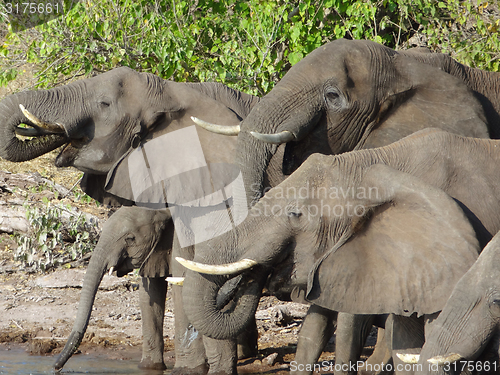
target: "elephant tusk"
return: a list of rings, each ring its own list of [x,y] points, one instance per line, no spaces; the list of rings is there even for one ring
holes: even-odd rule
[[[455,353],[451,353],[444,356],[436,356],[427,360],[428,362],[432,364],[436,364],[440,366],[442,366],[454,363],[462,358],[463,357],[459,354]]]
[[[185,277],[167,277],[166,280],[169,284],[181,286],[183,286],[184,278]]]
[[[285,130],[279,133],[273,134],[266,134],[250,131],[251,135],[260,140],[267,143],[276,144],[281,144],[289,142],[295,140],[295,136],[290,132]]]
[[[240,130],[240,125],[227,126],[214,124],[204,121],[193,116],[191,116],[192,121],[196,124],[204,129],[214,133],[219,134],[230,136],[234,136],[239,134]]]
[[[180,264],[189,269],[193,271],[206,274],[219,275],[231,275],[240,273],[245,270],[249,269],[258,264],[259,263],[255,261],[250,259],[244,259],[234,263],[225,264],[221,265],[208,265],[184,259],[180,257],[176,257],[176,259]]]
[[[21,104],[19,104],[19,106],[21,110],[25,117],[35,125],[40,128],[53,133],[65,133],[65,129],[64,128],[61,124],[55,123],[49,123],[41,120],[36,117],[32,114]]]
[[[418,363],[420,356],[419,354],[410,354],[396,353],[397,357],[402,361],[405,363],[411,364],[415,364]]]
[[[110,277],[114,271],[114,267],[113,266],[109,269],[108,274]]]

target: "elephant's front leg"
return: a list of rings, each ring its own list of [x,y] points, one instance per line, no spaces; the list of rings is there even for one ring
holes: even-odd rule
[[[209,366],[209,375],[237,375],[237,371],[236,367],[237,363],[237,349],[236,340],[217,340],[204,336],[203,339]]]
[[[143,352],[141,362],[138,368],[147,369],[162,370],[166,369],[163,357],[164,346],[163,335],[163,322],[164,318],[166,294],[167,286],[164,278],[147,278],[143,277],[141,288],[139,289],[140,303],[142,321],[143,343]]]
[[[184,312],[182,300],[182,287],[173,285],[172,292],[174,302],[175,324],[175,366],[171,375],[204,374],[208,373],[208,365],[206,361],[205,348],[203,344],[203,340],[202,335],[198,333],[188,320]]]
[[[336,323],[337,313],[331,310],[325,309],[316,305],[311,305],[303,322],[299,335],[295,359],[297,371],[291,371],[291,374],[298,375],[307,375],[312,374],[313,364],[317,362],[328,341],[332,337]]]
[[[355,315],[343,313],[339,313],[337,319],[336,342],[336,347],[335,375],[353,375],[357,374],[357,363],[373,323],[374,317],[370,315]]]
[[[202,335],[191,325],[184,311],[182,296],[182,286],[172,285],[172,293],[174,305],[175,323],[175,365],[171,375],[185,375],[189,374],[202,375],[208,373],[208,367]],[[179,256],[189,259],[193,259],[194,255],[194,251],[193,247],[189,247],[181,248],[176,235],[174,236],[172,258],[173,259]],[[174,260],[171,264],[171,271],[173,276],[178,277],[183,277],[185,272],[184,267]]]
[[[418,372],[425,370],[416,365],[404,363],[396,354],[419,354],[425,341],[425,317],[416,318],[414,315],[408,317],[390,314],[386,322],[386,340],[389,350],[391,350],[394,367],[394,373],[397,375],[412,375]],[[441,374],[444,374],[441,368]]]

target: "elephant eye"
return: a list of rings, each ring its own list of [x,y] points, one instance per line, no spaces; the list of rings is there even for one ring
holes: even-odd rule
[[[302,212],[297,209],[292,209],[287,211],[287,216],[291,218],[298,218],[302,216]]]
[[[326,90],[325,95],[325,100],[327,107],[328,107],[332,110],[337,111],[341,110],[347,103],[344,96],[342,94],[339,90],[332,88],[330,88]]]
[[[102,100],[99,103],[101,107],[108,107],[110,106],[110,102]]]
[[[125,240],[127,244],[127,246],[133,246],[135,241],[135,236],[133,235],[129,235],[127,236],[126,236]]]
[[[326,93],[326,97],[328,100],[333,101],[339,99],[340,96],[338,92],[334,91],[330,91]]]
[[[499,298],[495,298],[491,300],[489,304],[489,308],[490,312],[493,316],[500,317],[500,300]]]

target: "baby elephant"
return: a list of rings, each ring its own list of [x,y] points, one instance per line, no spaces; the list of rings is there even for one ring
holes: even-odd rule
[[[94,301],[100,282],[106,272],[112,273],[115,269],[118,276],[122,276],[138,268],[140,273],[143,278],[140,293],[141,305],[150,306],[147,310],[141,307],[142,313],[144,344],[144,355],[141,364],[157,363],[159,369],[163,369],[163,314],[165,302],[166,288],[165,277],[169,276],[169,266],[172,243],[172,236],[165,228],[171,216],[168,210],[149,210],[137,207],[122,207],[109,218],[104,225],[100,239],[92,255],[85,277],[76,319],[72,331],[64,348],[54,365],[55,371],[60,371],[64,365],[78,347],[82,340],[89,322]]]
[[[488,244],[472,267],[463,276],[456,285],[444,308],[436,321],[432,323],[430,330],[426,334],[426,341],[422,349],[419,362],[422,366],[424,374],[437,372],[439,366],[443,366],[443,370],[460,370],[464,366],[468,366],[478,370],[483,370],[487,373],[500,373],[500,367],[498,354],[500,319],[500,231]],[[495,359],[483,357],[488,348],[497,351]],[[478,362],[465,362],[475,360],[481,357]]]

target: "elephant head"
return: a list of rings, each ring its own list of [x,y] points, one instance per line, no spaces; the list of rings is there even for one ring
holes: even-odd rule
[[[23,161],[32,159],[64,145],[55,162],[57,166],[73,166],[85,172],[96,174],[107,174],[112,167],[129,149],[134,148],[147,139],[194,124],[190,116],[208,116],[214,121],[231,124],[240,121],[248,112],[255,101],[254,97],[232,90],[221,84],[210,83],[202,84],[190,84],[168,81],[147,73],[139,73],[127,67],[121,67],[94,77],[47,90],[22,92],[5,98],[0,104],[0,156],[11,161]],[[30,136],[26,140],[19,137]]]
[[[420,355],[420,361],[424,369],[429,367],[429,363],[441,366],[450,367],[457,361],[462,360],[470,361],[478,359],[487,346],[496,338],[497,342],[500,324],[500,237],[498,233],[484,249],[475,263],[457,283],[438,318],[432,324],[426,335],[426,340]],[[492,372],[497,372],[499,367],[494,368],[495,363],[490,363]]]
[[[237,334],[252,315],[256,307],[255,298],[259,285],[267,281],[267,288],[274,293],[285,291],[304,298],[308,301],[327,309],[355,314],[378,314],[393,313],[406,316],[428,314],[439,311],[450,294],[449,285],[454,285],[474,262],[479,252],[479,245],[472,227],[461,209],[447,194],[410,175],[380,164],[365,167],[346,162],[340,157],[313,155],[281,184],[269,190],[261,200],[250,210],[247,218],[234,231],[197,245],[194,262],[179,261],[193,270],[186,273],[183,290],[184,305],[187,316],[199,331],[214,338],[226,338]],[[233,282],[235,290],[221,291],[221,286],[229,280],[227,274],[239,275]],[[235,304],[227,308],[221,296],[229,296]]]
[[[173,231],[165,230],[165,226],[170,222],[170,211],[150,210],[137,207],[122,207],[109,218],[104,225],[101,236],[92,255],[84,280],[77,316],[72,331],[64,348],[54,366],[56,370],[60,370],[78,347],[82,340],[88,324],[97,290],[104,275],[108,270],[110,274],[116,269],[118,277],[138,268],[141,276],[151,278],[165,277],[169,275],[169,265]]]
[[[424,128],[435,127],[465,136],[490,137],[482,107],[468,88],[461,80],[431,66],[420,63],[413,59],[374,42],[350,40],[336,40],[315,50],[291,68],[279,83],[268,93],[242,122],[237,147],[237,161],[243,173],[247,199],[252,205],[263,193],[268,162],[277,149],[276,144],[286,143],[283,167],[285,174],[289,174],[312,153],[335,154],[357,149],[384,146]]]

